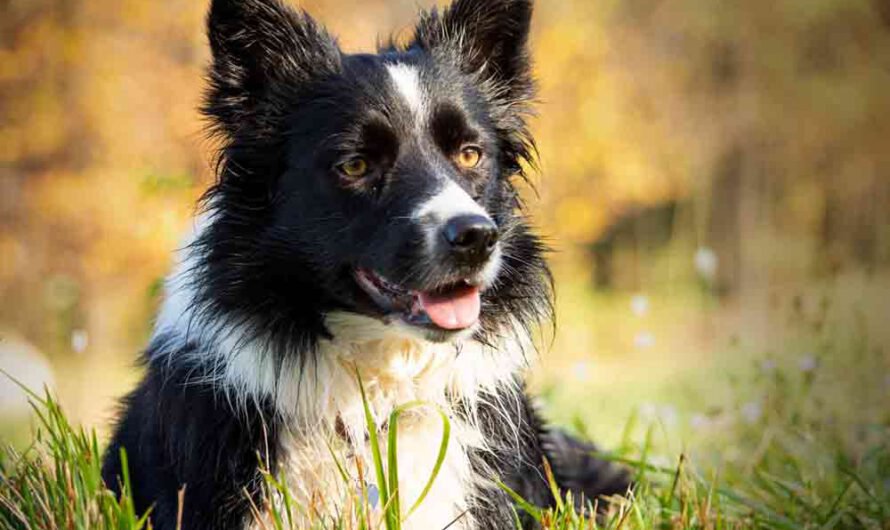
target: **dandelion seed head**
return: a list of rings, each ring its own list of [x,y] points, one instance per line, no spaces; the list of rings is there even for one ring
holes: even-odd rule
[[[663,405],[659,411],[659,419],[663,422],[665,426],[672,427],[677,425],[679,415],[676,408],[672,405]]]
[[[650,332],[646,331],[641,331],[635,335],[634,340],[634,344],[636,348],[641,349],[647,349],[651,348],[656,345],[656,340],[654,335]]]
[[[815,355],[811,354],[806,354],[800,358],[798,365],[801,372],[808,373],[815,371],[818,366],[818,360]]]
[[[589,361],[577,361],[573,367],[572,372],[576,380],[581,381],[586,381],[590,379],[591,366]]]
[[[639,408],[639,412],[642,417],[647,420],[651,420],[656,418],[658,413],[658,408],[655,404],[651,403],[642,403]]]
[[[82,329],[79,329],[72,332],[70,341],[72,350],[76,353],[80,354],[84,352],[87,348],[89,344],[89,335],[87,331]]]
[[[647,296],[641,294],[637,294],[631,298],[631,310],[634,315],[638,317],[643,317],[648,313],[650,304]]]
[[[761,403],[757,401],[753,401],[742,405],[741,412],[742,417],[747,423],[752,424],[757,423],[761,419],[763,412]]]
[[[701,247],[696,250],[694,257],[694,267],[698,274],[703,278],[710,281],[716,277],[719,261],[717,254],[713,249],[706,247]]]
[[[704,414],[698,413],[693,415],[690,419],[690,425],[693,430],[700,431],[705,429],[709,427],[711,423],[709,418]]]

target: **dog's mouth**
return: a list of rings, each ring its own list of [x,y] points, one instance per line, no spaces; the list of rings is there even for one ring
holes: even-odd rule
[[[384,312],[397,315],[407,323],[416,326],[454,332],[469,329],[478,322],[481,311],[481,295],[482,289],[479,282],[469,278],[453,283],[443,285],[429,291],[422,291],[407,289],[384,278],[375,272],[363,269],[356,269],[355,276],[357,283]]]

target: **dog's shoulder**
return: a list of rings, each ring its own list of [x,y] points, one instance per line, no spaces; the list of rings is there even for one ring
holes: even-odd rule
[[[182,512],[184,528],[195,529],[240,530],[248,513],[250,499],[260,500],[258,457],[275,460],[278,444],[269,442],[277,439],[278,423],[269,403],[255,402],[251,413],[234,413],[231,401],[203,377],[206,373],[202,368],[163,362],[158,358],[147,363],[147,373],[140,385],[124,399],[124,410],[105,455],[102,477],[113,491],[120,493],[127,476],[138,514],[150,511],[154,528],[176,528],[181,502],[185,502],[189,509]]]

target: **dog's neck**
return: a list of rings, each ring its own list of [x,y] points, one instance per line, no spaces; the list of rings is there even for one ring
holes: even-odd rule
[[[430,342],[400,325],[386,324],[376,319],[351,313],[338,312],[327,315],[326,322],[332,337],[320,339],[311,351],[289,352],[274,351],[275,343],[264,337],[255,337],[244,325],[219,321],[208,322],[187,312],[175,320],[179,325],[170,327],[169,315],[162,315],[154,340],[167,342],[166,348],[154,349],[166,357],[164,362],[201,366],[203,375],[195,377],[195,382],[211,383],[226,394],[240,410],[247,410],[259,402],[271,402],[279,417],[302,430],[334,431],[337,418],[348,427],[364,424],[359,376],[364,384],[367,400],[375,412],[384,416],[401,404],[417,401],[451,407],[460,404],[471,412],[482,396],[514,389],[535,348],[512,335],[496,345],[487,345],[470,338],[448,343]]]
[[[303,428],[333,429],[338,416],[349,426],[362,415],[357,375],[364,380],[369,402],[379,414],[385,414],[400,404],[418,400],[450,406],[458,402],[472,411],[482,394],[501,392],[516,385],[517,378],[535,351],[524,327],[517,322],[496,344],[487,345],[473,339],[471,330],[453,342],[441,343],[430,342],[406,324],[385,321],[348,312],[332,312],[325,315],[325,325],[331,334],[304,346],[305,351],[276,351],[282,348],[273,338],[255,334],[249,318],[210,314],[201,310],[194,275],[200,274],[199,257],[190,244],[207,228],[209,218],[205,216],[196,220],[194,232],[188,239],[166,284],[165,298],[155,326],[153,342],[165,345],[151,348],[158,355],[166,355],[165,362],[201,366],[201,382],[211,382],[227,394],[239,408],[250,407],[255,402],[271,402],[280,417]]]

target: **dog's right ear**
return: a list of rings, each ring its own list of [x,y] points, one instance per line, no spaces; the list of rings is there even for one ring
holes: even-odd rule
[[[434,10],[422,16],[417,26],[414,45],[434,53],[438,50],[446,57],[456,58],[463,72],[477,74],[480,80],[493,81],[497,88],[492,90],[492,96],[497,99],[508,99],[507,104],[530,99],[534,91],[531,76],[531,65],[528,46],[533,4],[533,0],[455,0],[442,14]]]
[[[286,112],[286,100],[312,79],[337,72],[340,64],[340,52],[335,40],[307,14],[284,5],[280,0],[213,0],[207,19],[207,32],[213,58],[209,73],[209,86],[203,110],[205,114],[213,120],[216,127],[231,135],[244,127],[255,128],[271,125],[279,114]]]

